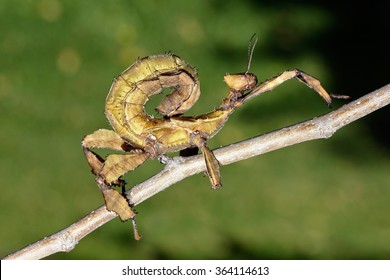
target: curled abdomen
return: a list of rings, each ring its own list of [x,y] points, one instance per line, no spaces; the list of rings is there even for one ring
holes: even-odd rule
[[[151,141],[156,141],[170,133],[171,123],[169,117],[182,114],[194,105],[200,94],[198,75],[194,68],[178,57],[172,54],[166,54],[146,57],[138,60],[115,79],[106,100],[106,104],[105,113],[113,129],[125,140],[136,147],[144,147]],[[155,118],[147,114],[144,107],[150,96],[161,93],[167,87],[173,89],[172,93],[166,96],[156,109],[159,113],[169,118]],[[182,132],[176,131],[180,137],[175,141],[175,145],[182,142],[189,142],[184,128]]]

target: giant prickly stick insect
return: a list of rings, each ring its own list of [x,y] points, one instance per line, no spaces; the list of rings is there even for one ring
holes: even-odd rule
[[[176,55],[170,53],[145,57],[138,60],[114,79],[106,100],[105,113],[113,130],[100,129],[84,137],[82,144],[83,150],[105,200],[107,210],[116,212],[122,221],[131,219],[133,223],[134,235],[136,239],[140,239],[135,222],[135,214],[124,195],[115,190],[111,186],[121,186],[124,193],[125,182],[120,177],[126,173],[134,170],[148,159],[161,158],[167,153],[194,147],[199,148],[204,157],[208,175],[213,190],[221,186],[221,181],[218,161],[207,145],[207,140],[214,136],[223,126],[228,119],[229,115],[248,100],[263,93],[270,91],[287,80],[294,78],[316,91],[326,102],[330,106],[332,101],[330,96],[321,85],[318,80],[298,69],[288,70],[257,85],[257,77],[249,71],[254,45],[249,48],[248,65],[246,72],[238,74],[229,74],[224,76],[224,80],[230,89],[228,94],[219,107],[211,112],[196,117],[180,116],[195,104],[200,95],[200,87],[197,71],[189,64]],[[155,118],[146,112],[144,106],[151,95],[162,93],[164,88],[170,88],[174,90],[163,99],[156,109],[163,117]],[[127,153],[109,155],[104,159],[91,150],[95,148],[107,148],[122,151]]]

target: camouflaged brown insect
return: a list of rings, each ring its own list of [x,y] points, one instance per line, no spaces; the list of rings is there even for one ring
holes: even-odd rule
[[[126,173],[134,170],[148,159],[159,158],[170,152],[179,151],[187,148],[196,147],[200,149],[204,157],[208,175],[213,189],[221,187],[221,179],[218,161],[207,145],[207,140],[214,136],[228,120],[229,115],[246,101],[263,93],[270,91],[289,79],[294,78],[312,88],[330,105],[331,97],[325,90],[317,79],[297,69],[286,71],[258,85],[256,74],[248,73],[254,45],[249,48],[249,59],[247,71],[239,74],[225,75],[224,80],[230,89],[228,94],[219,107],[211,112],[195,117],[185,117],[181,115],[194,105],[200,96],[200,85],[197,71],[189,64],[174,54],[166,54],[150,56],[139,59],[132,65],[124,71],[114,80],[106,100],[105,114],[114,130],[100,129],[89,135],[85,136],[82,142],[83,150],[105,200],[107,210],[116,212],[122,221],[132,219],[135,238],[140,239],[135,222],[135,214],[125,197],[110,186],[122,186],[123,190],[125,183],[120,177]],[[162,93],[165,88],[171,88],[172,92],[163,99],[156,109],[164,117],[158,118],[151,116],[146,112],[144,107],[150,96]],[[107,148],[128,153],[110,154],[104,159],[90,149]]]

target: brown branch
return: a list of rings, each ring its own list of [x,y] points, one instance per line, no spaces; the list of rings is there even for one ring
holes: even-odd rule
[[[390,100],[390,84],[368,94],[338,109],[320,117],[247,140],[214,150],[215,155],[221,164],[225,165],[259,155],[288,146],[311,140],[331,137],[337,130],[346,125],[389,104]],[[68,252],[72,250],[81,239],[107,222],[115,218],[116,214],[106,210],[105,206],[101,206],[70,226],[56,233],[5,257],[5,259],[40,259],[61,251]],[[192,175],[205,171],[205,165],[202,156],[198,155],[186,158],[176,157],[170,160],[162,171],[145,181],[132,188],[126,193],[130,202],[137,205],[172,185]]]

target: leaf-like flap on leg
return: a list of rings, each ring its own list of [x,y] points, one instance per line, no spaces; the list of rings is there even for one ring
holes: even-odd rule
[[[109,155],[106,160],[102,170],[100,174],[105,180],[109,184],[117,180],[121,176],[128,172],[132,171],[143,163],[149,158],[149,155],[145,153],[138,154],[119,154]]]
[[[113,189],[107,189],[109,188],[102,190],[102,192],[105,202],[107,210],[115,212],[119,216],[122,221],[125,221],[129,219],[133,219],[136,215],[132,210],[125,198],[117,191]]]
[[[104,129],[101,129],[97,130],[91,134],[86,136],[83,140],[83,146],[90,148],[106,148],[118,150],[124,150],[123,148],[126,144],[126,142],[115,132],[111,130]]]
[[[219,167],[219,163],[214,154],[205,144],[201,149],[202,152],[205,159],[205,161],[207,169],[207,173],[210,179],[211,184],[213,189],[216,189],[222,186],[221,181],[220,171]]]
[[[104,161],[100,156],[86,148],[84,148],[83,151],[86,157],[87,161],[91,168],[92,173],[96,175],[100,172],[103,166],[104,162]]]

